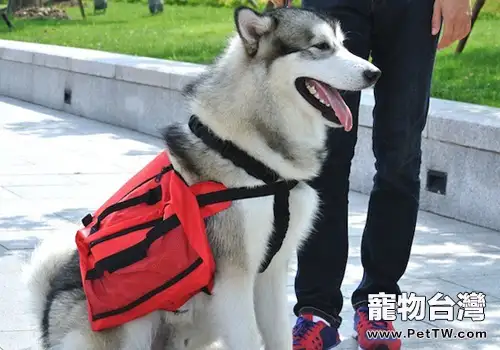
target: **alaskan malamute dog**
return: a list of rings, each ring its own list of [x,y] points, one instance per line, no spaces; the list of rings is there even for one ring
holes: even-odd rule
[[[381,73],[372,63],[350,54],[343,45],[344,37],[339,24],[312,11],[294,8],[277,8],[258,13],[249,8],[239,7],[234,14],[236,33],[221,56],[198,78],[186,87],[185,93],[190,102],[190,111],[220,139],[230,141],[245,153],[274,171],[283,179],[299,181],[289,194],[289,210],[288,231],[281,247],[264,273],[258,273],[274,228],[273,196],[235,201],[231,207],[211,218],[207,225],[207,232],[216,262],[215,284],[212,295],[200,293],[185,304],[180,312],[172,313],[159,311],[111,330],[91,332],[75,246],[63,248],[46,240],[34,253],[28,273],[27,283],[33,298],[44,349],[83,350],[202,349],[215,342],[230,350],[258,350],[263,345],[266,350],[292,350],[292,338],[286,292],[288,261],[310,233],[318,208],[317,192],[306,183],[317,175],[323,165],[327,127],[342,127],[348,132],[352,126],[352,116],[338,90],[358,91],[373,85]],[[228,187],[263,185],[263,181],[253,176],[208,146],[185,125],[171,125],[164,132],[166,148],[175,168],[189,184],[207,180],[219,181]],[[74,242],[74,234],[68,231],[68,237]]]

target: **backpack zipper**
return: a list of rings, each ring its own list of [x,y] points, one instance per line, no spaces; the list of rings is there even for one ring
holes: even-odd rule
[[[118,202],[122,200],[132,192],[141,186],[150,181],[154,179],[157,183],[159,183],[164,174],[165,174],[171,170],[173,170],[173,165],[168,165],[170,166],[164,167],[162,168],[160,172],[155,175],[148,178],[139,184],[129,191],[122,197],[120,199]]]
[[[160,182],[163,175],[172,170],[173,170],[173,166],[170,164],[171,165],[162,168],[160,172],[146,179],[139,184],[137,185],[120,198],[116,203],[120,202],[132,192],[146,183],[154,179],[156,183]],[[89,235],[89,236],[95,233],[99,229],[100,223],[98,218],[98,223],[97,221],[90,230]]]
[[[130,233],[147,228],[152,227],[159,223],[163,221],[163,220],[164,219],[160,218],[158,219],[150,220],[150,221],[130,227],[121,230],[114,233],[97,239],[89,243],[89,247],[92,248],[98,244]]]

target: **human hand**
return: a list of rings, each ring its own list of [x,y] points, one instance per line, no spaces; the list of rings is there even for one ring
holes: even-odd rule
[[[435,0],[432,22],[432,35],[438,34],[441,24],[442,19],[444,26],[443,34],[438,44],[438,48],[439,50],[447,47],[457,40],[461,40],[468,35],[471,29],[471,9],[470,0]]]

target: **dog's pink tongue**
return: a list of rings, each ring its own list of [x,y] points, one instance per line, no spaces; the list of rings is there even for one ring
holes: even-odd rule
[[[312,79],[308,79],[308,83],[314,86],[321,100],[327,102],[332,108],[340,122],[344,127],[345,131],[351,131],[353,123],[352,114],[349,108],[344,101],[337,90],[330,87],[317,81]]]

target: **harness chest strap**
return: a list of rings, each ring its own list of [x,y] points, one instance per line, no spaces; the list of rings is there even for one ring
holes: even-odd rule
[[[261,187],[272,187],[274,190],[274,202],[273,206],[274,218],[274,228],[269,243],[266,255],[260,266],[259,273],[264,272],[280,249],[286,236],[288,230],[290,217],[289,206],[289,198],[290,190],[294,188],[299,182],[295,180],[289,181],[284,180],[274,171],[261,162],[247,154],[232,142],[223,140],[217,137],[207,126],[202,123],[196,115],[191,115],[189,122],[189,127],[192,133],[203,141],[205,144],[224,158],[230,161],[236,166],[244,170],[251,176],[261,180],[266,183]],[[247,188],[250,192],[255,189]]]

